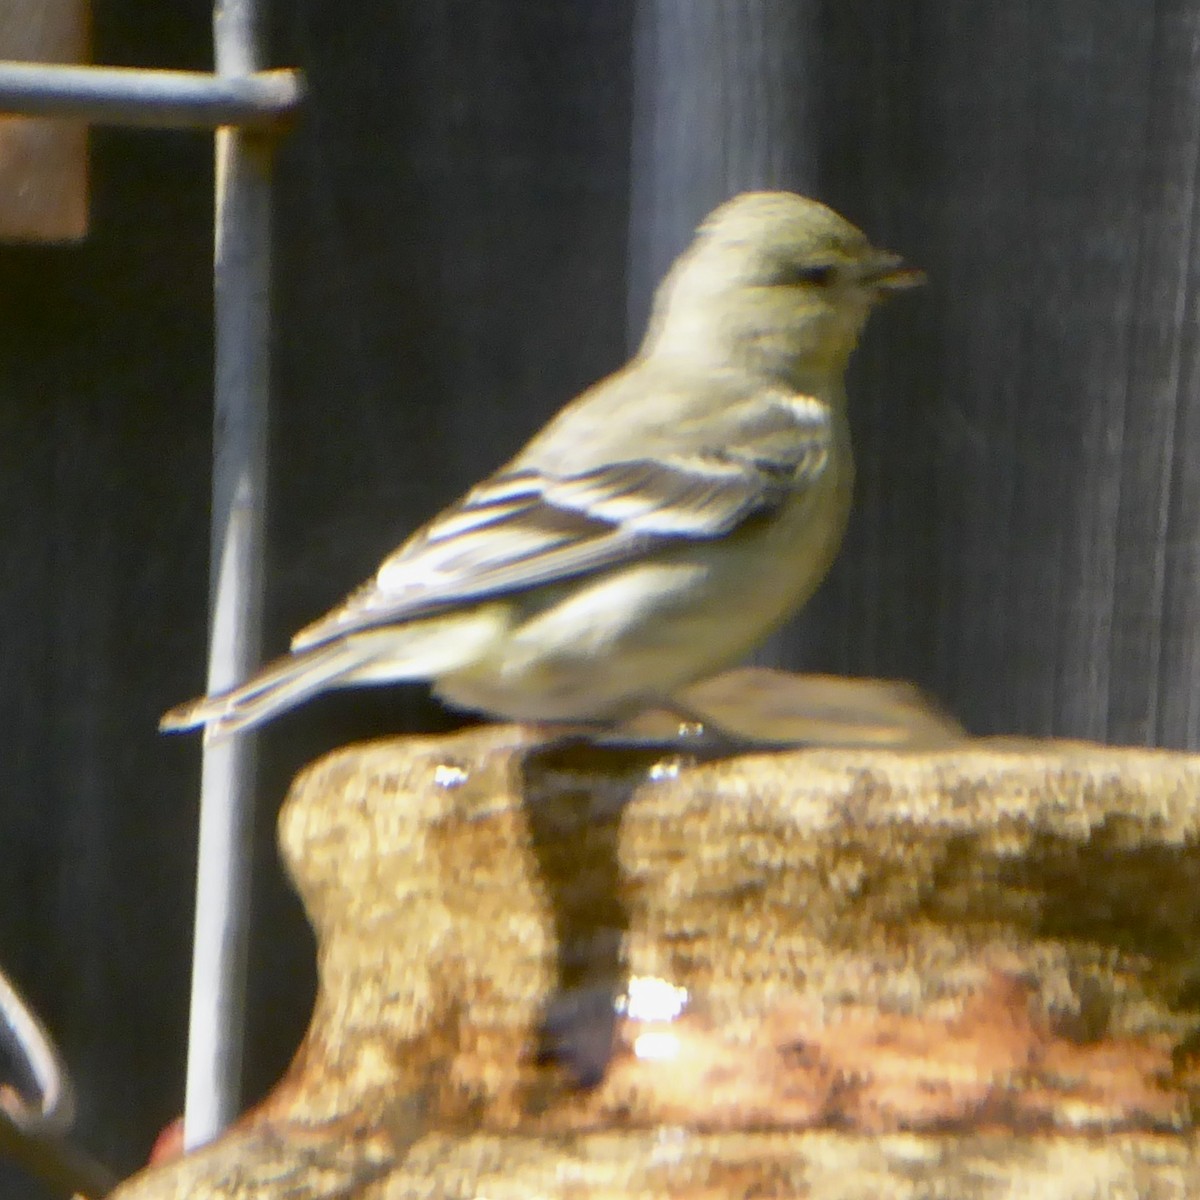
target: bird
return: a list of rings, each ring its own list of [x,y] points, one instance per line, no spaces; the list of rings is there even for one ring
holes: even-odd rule
[[[331,688],[429,680],[437,697],[449,706],[507,722],[613,723],[651,707],[669,706],[674,693],[741,660],[808,599],[827,572],[841,541],[851,507],[854,473],[843,375],[871,309],[885,296],[924,279],[895,253],[875,248],[856,226],[820,202],[790,192],[764,191],[736,195],[706,217],[655,293],[645,337],[630,362],[568,403],[511,460],[407,538],[342,605],[295,634],[288,652],[237,687],[172,708],[159,722],[163,731],[203,727],[210,739],[244,731]]]

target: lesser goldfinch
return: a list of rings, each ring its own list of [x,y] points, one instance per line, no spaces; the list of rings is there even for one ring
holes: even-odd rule
[[[810,596],[826,572],[842,537],[851,501],[853,469],[844,390],[844,371],[870,310],[886,293],[922,279],[894,254],[875,249],[855,226],[814,200],[784,192],[756,192],[728,200],[707,218],[656,292],[647,334],[631,362],[569,403],[510,462],[416,532],[345,603],[294,636],[290,652],[239,687],[174,708],[161,719],[164,730],[206,725],[212,735],[248,728],[329,688],[429,678],[437,695],[453,706],[515,721],[610,721],[665,702],[679,689],[739,660]]]

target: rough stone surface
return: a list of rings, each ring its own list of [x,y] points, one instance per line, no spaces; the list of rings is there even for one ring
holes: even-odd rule
[[[532,731],[491,727],[443,738],[397,740],[347,748],[316,763],[296,780],[279,826],[285,854],[319,936],[321,987],[310,1031],[290,1072],[270,1099],[212,1147],[137,1175],[114,1194],[122,1200],[295,1197],[761,1196],[1180,1197],[1200,1190],[1192,1117],[1200,1020],[1200,758],[1074,743],[973,742],[943,751],[801,750],[698,762],[658,749],[540,741]]]

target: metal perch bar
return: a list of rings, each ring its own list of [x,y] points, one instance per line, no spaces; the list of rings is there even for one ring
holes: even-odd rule
[[[0,113],[71,118],[123,126],[216,129],[215,275],[215,403],[213,452],[209,691],[219,690],[241,681],[259,663],[260,651],[269,371],[271,234],[270,207],[273,137],[297,110],[303,96],[303,77],[295,70],[259,71],[258,0],[216,0],[213,17],[216,73],[0,62]],[[224,743],[205,743],[201,790],[200,843],[184,1140],[189,1148],[212,1139],[237,1113],[240,1097],[254,774],[253,740],[238,736]]]
[[[215,286],[216,336],[209,692],[221,690],[242,681],[260,662],[269,371],[271,231],[271,140],[258,133],[224,127],[216,136]],[[211,1140],[237,1115],[240,1101],[255,769],[253,737],[237,736],[218,743],[205,739],[184,1138],[188,1149]],[[242,78],[258,67],[256,0],[219,0],[213,9],[217,71]]]
[[[82,118],[91,123],[141,127],[210,129],[225,126],[262,130],[275,129],[287,123],[303,101],[303,81],[300,72],[288,69],[227,74],[107,67],[69,66],[0,61],[0,112],[29,116]]]

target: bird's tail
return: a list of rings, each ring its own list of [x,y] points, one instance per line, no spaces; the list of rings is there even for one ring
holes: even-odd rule
[[[430,678],[463,666],[477,658],[496,632],[500,615],[494,607],[482,607],[470,614],[460,613],[355,634],[283,656],[270,663],[243,684],[228,691],[194,700],[167,711],[158,724],[162,731],[185,730],[205,725],[210,739],[251,728],[325,690],[361,683],[381,683]]]
[[[163,731],[185,730],[204,725],[208,727],[211,736],[222,736],[252,727],[328,688],[338,686],[339,679],[361,662],[347,642],[328,644],[300,654],[287,655],[270,663],[243,685],[175,707],[163,715],[158,726]]]

